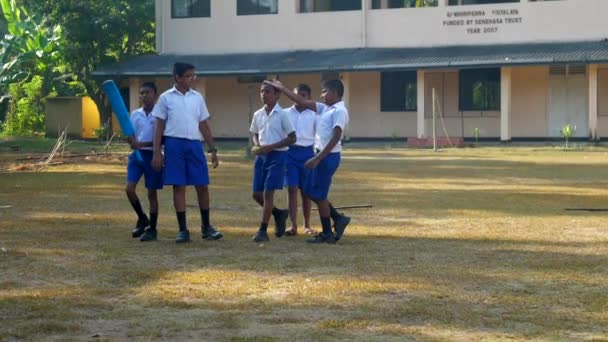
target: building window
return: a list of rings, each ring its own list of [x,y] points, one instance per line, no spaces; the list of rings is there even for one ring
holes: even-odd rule
[[[438,0],[424,0],[420,1],[416,0],[372,0],[372,9],[379,9],[404,8],[427,7],[438,7]]]
[[[237,0],[237,15],[241,16],[244,15],[253,15],[274,14],[278,14],[278,0]]]
[[[341,11],[345,11],[362,10],[362,0],[300,0],[300,13],[319,12]]]
[[[172,18],[182,18],[205,17],[210,17],[210,0],[172,0]]]
[[[491,69],[483,69],[461,70],[459,74],[459,109],[462,111],[468,111],[472,110],[477,111],[500,110],[500,105],[501,81],[499,68],[493,68]]]
[[[519,0],[449,0],[448,3],[449,6],[460,5],[469,5],[488,4],[509,3],[516,3],[521,1]]]
[[[417,73],[414,71],[407,71],[403,72],[381,72],[381,112],[392,112],[415,111],[417,110]]]

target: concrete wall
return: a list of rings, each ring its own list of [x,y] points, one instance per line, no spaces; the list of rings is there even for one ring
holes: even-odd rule
[[[347,134],[353,137],[382,137],[386,138],[395,137],[407,137],[416,136],[416,112],[381,112],[380,107],[380,73],[374,72],[367,72],[363,73],[353,73],[349,74],[348,82],[350,94],[348,106],[351,122],[348,129]]]
[[[425,137],[432,137],[433,133],[432,125],[433,107],[433,89],[435,89],[436,103],[436,135],[443,138],[446,134],[450,137],[471,137],[475,128],[479,128],[480,137],[485,138],[495,138],[500,136],[500,111],[459,111],[459,80],[458,71],[451,71],[435,71],[425,73]],[[440,117],[443,112],[443,119]]]
[[[380,112],[380,73],[376,72],[342,74],[347,90],[346,102],[351,116],[351,124],[346,131],[347,135],[357,138],[365,137],[369,138],[416,137],[416,112]],[[496,138],[500,136],[500,112],[458,111],[458,71],[453,70],[425,72],[425,136],[432,137],[432,89],[435,88],[438,101],[437,111],[444,114],[443,123],[450,137],[472,137],[473,128],[480,128],[480,138]],[[238,83],[237,77],[198,78],[196,88],[205,95],[212,118],[211,122],[215,136],[221,137],[248,137],[250,99],[253,112],[262,106],[259,96],[259,84]],[[515,138],[534,138],[547,136],[549,71],[547,66],[512,68],[512,93],[511,136]],[[608,137],[608,65],[601,65],[598,74],[598,130],[600,137]],[[321,74],[294,74],[280,76],[281,82],[294,88],[299,83],[305,83],[311,86],[313,99],[318,100],[320,95]],[[156,82],[161,92],[172,86],[172,80],[168,78],[156,78]],[[437,118],[437,135],[441,137],[444,133],[441,120]],[[284,96],[280,102],[283,107],[288,107],[293,104]]]
[[[251,114],[263,106],[260,99],[260,83],[238,83],[237,77],[215,77],[206,79],[206,87],[205,96],[211,116],[211,123],[215,137],[247,137],[249,133],[250,122],[249,119]],[[318,99],[320,95],[320,89],[321,77],[317,74],[309,74],[305,75],[281,75],[281,81],[293,88],[299,83],[305,83],[311,86],[313,99]],[[292,105],[291,101],[283,96],[280,101],[280,105],[285,108]],[[250,112],[250,102],[251,104],[251,113]]]
[[[63,130],[67,130],[67,134],[72,137],[81,137],[82,131],[82,99],[79,97],[58,97],[48,99],[45,106],[45,116],[46,136],[49,137],[55,138],[59,136]]]
[[[511,135],[516,138],[535,137],[545,137],[548,133],[548,91],[549,83],[548,79],[549,73],[548,67],[542,66],[535,67],[513,68],[512,75],[512,92]]]
[[[597,40],[605,38],[606,32],[605,15],[608,11],[608,0],[572,0],[460,6],[445,6],[445,2],[440,1],[441,7],[368,10],[339,12],[297,13],[297,0],[279,0],[279,15],[236,16],[236,0],[211,0],[211,18],[171,19],[171,0],[156,0],[157,16],[157,51],[163,54],[215,54],[245,52],[263,52],[293,50],[368,47],[408,47],[508,43],[551,41]],[[478,19],[486,20],[501,19],[502,24],[475,24]],[[463,14],[471,11],[484,12],[480,17]],[[496,14],[496,10],[507,10],[511,14]],[[478,28],[481,33],[470,33]],[[463,20],[463,25],[458,25],[458,20]],[[469,19],[473,24],[466,24]],[[483,33],[484,29],[492,32]]]
[[[604,138],[608,137],[608,65],[600,66],[598,72],[598,136]]]

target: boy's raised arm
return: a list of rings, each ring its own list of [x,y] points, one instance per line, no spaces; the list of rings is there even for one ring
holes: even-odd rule
[[[317,113],[317,104],[315,101],[309,100],[295,93],[291,90],[284,86],[280,81],[272,80],[266,80],[263,84],[267,84],[277,89],[287,96],[290,99],[298,104],[307,108]]]

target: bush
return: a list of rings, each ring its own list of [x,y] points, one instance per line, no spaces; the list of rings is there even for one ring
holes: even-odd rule
[[[44,99],[41,98],[43,79],[39,76],[34,76],[30,82],[17,83],[9,85],[9,90],[10,100],[8,112],[3,127],[4,131],[10,135],[32,135],[39,132],[44,132]]]

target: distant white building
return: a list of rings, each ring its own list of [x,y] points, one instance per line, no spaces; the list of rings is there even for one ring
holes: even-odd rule
[[[415,0],[156,0],[156,42],[158,55],[146,56],[98,70],[96,76],[108,78],[121,78],[130,85],[131,108],[138,106],[137,88],[143,81],[154,80],[164,89],[171,86],[171,68],[174,61],[187,61],[196,65],[199,77],[197,87],[207,98],[215,134],[219,137],[248,137],[248,113],[260,106],[257,81],[278,75],[285,84],[309,83],[317,97],[322,78],[340,77],[346,86],[346,103],[352,117],[348,134],[354,138],[421,137],[431,136],[432,92],[436,93],[436,106],[442,114],[448,134],[453,137],[470,137],[476,127],[482,136],[504,140],[558,137],[565,123],[576,125],[578,137],[600,138],[608,135],[608,0],[438,0],[422,1],[429,7],[415,8]]]

